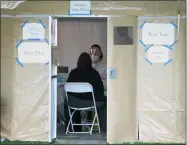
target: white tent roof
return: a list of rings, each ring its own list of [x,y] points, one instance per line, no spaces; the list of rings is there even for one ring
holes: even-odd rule
[[[1,0],[1,9],[14,9],[21,3],[25,1],[19,1],[7,0],[5,1]]]

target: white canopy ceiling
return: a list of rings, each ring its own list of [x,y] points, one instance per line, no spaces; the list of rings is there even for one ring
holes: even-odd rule
[[[1,2],[1,9],[14,9],[21,3],[25,1],[21,1],[9,0],[3,1],[5,0],[0,0]]]

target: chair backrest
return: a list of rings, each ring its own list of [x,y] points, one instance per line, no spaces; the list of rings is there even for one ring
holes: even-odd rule
[[[68,102],[68,105],[72,107],[78,108],[82,108],[89,107],[95,105],[93,106],[97,105],[95,103],[95,99],[93,91],[93,88],[91,84],[87,83],[82,83],[84,82],[76,83],[78,82],[74,83],[73,82],[71,83],[66,83],[64,87],[65,92],[66,94],[66,98]],[[84,101],[79,100],[82,98],[79,99],[70,95],[67,94],[69,93],[91,93],[92,95],[92,100],[86,102]]]
[[[93,88],[91,84],[87,83],[66,83],[64,87],[66,92],[77,93],[90,93],[88,92],[93,93]]]

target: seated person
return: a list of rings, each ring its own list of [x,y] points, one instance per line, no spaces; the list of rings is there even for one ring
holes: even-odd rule
[[[77,67],[70,72],[69,77],[67,80],[67,82],[86,82],[91,84],[93,88],[96,103],[97,105],[97,101],[102,102],[104,102],[105,106],[101,109],[97,109],[100,123],[101,131],[106,131],[106,96],[104,96],[104,88],[103,83],[99,74],[92,66],[92,61],[90,55],[87,53],[85,52],[80,55],[80,56],[77,63]],[[80,99],[89,100],[93,99],[92,98],[92,94],[90,93],[79,94],[77,93],[69,93],[69,95],[71,95]],[[80,111],[76,111],[73,118],[73,122],[77,124],[81,124],[81,120]],[[64,106],[66,121],[66,127],[67,127],[69,119],[69,115],[67,105],[67,101],[66,99]],[[80,126],[75,126],[74,129],[75,132],[80,132],[82,131],[82,127]]]

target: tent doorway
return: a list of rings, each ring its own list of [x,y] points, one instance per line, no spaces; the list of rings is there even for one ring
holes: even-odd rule
[[[72,69],[76,68],[79,55],[84,52],[90,53],[90,49],[92,45],[96,44],[100,46],[103,54],[103,58],[101,63],[104,68],[94,68],[98,71],[102,79],[105,89],[107,85],[107,18],[93,17],[65,17],[63,18],[57,18],[57,36],[58,34],[57,40],[56,55],[52,57],[55,58],[58,65],[58,72],[57,77],[58,75],[57,90],[57,139],[60,140],[60,143],[69,144],[78,144],[76,143],[85,144],[94,143],[98,144],[102,144],[106,142],[106,133],[102,134],[99,134],[97,128],[94,128],[92,135],[86,134],[65,134],[66,128],[64,123],[67,119],[64,114],[64,104],[65,98],[64,85]],[[87,121],[87,112],[81,110],[81,122],[84,123]],[[83,126],[81,131],[89,131],[89,127]],[[105,90],[105,95],[107,95],[107,90]],[[102,69],[98,70],[97,69]]]

